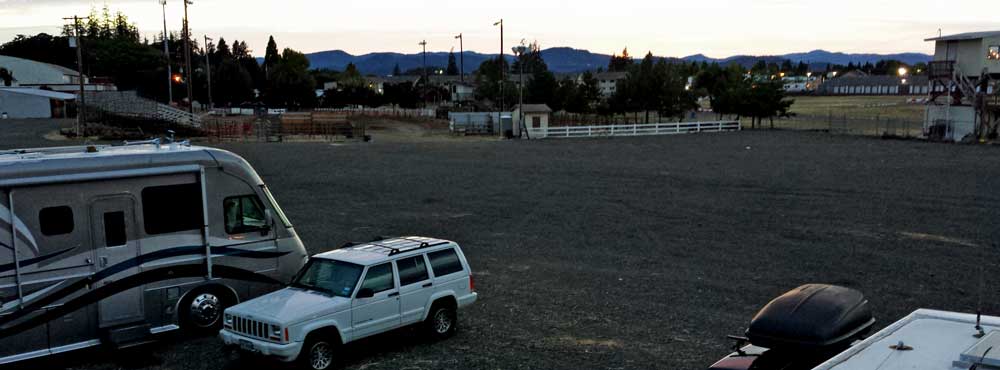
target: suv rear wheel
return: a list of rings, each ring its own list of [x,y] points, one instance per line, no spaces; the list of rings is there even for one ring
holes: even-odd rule
[[[334,362],[335,350],[337,343],[330,340],[324,336],[317,335],[309,338],[305,343],[299,356],[299,361],[303,368],[314,370],[326,370],[334,368]]]
[[[453,335],[457,327],[456,312],[454,308],[446,304],[435,304],[424,323],[426,330],[433,339],[443,339]]]

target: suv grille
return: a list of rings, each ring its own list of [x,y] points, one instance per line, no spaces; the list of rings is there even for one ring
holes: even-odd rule
[[[272,340],[269,338],[270,324],[260,321],[244,318],[239,316],[233,315],[233,319],[232,330],[243,335],[266,340]]]

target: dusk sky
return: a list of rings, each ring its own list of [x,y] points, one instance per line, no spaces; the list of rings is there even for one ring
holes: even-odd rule
[[[1000,0],[915,0],[901,1],[843,0],[835,2],[812,0],[770,0],[748,1],[716,0],[683,1],[593,0],[509,0],[500,2],[441,0],[324,1],[314,0],[196,0],[189,8],[193,36],[246,40],[256,56],[263,54],[268,35],[274,35],[280,48],[289,47],[305,52],[340,49],[356,54],[379,51],[420,52],[419,42],[426,38],[429,51],[446,51],[459,46],[453,35],[464,33],[466,50],[498,53],[499,30],[491,25],[500,18],[505,19],[505,48],[524,40],[538,40],[542,47],[569,46],[609,54],[627,46],[634,56],[650,51],[661,56],[683,56],[699,53],[718,58],[738,54],[767,55],[823,49],[832,51],[885,53],[904,52],[932,52],[933,46],[922,39],[936,35],[939,28],[946,34],[972,31],[1000,29],[996,16],[1000,11]],[[122,0],[101,2],[81,0],[0,0],[0,42],[6,42],[17,34],[58,33],[64,16],[86,15],[92,6],[109,5],[113,11],[122,10],[149,38],[163,30],[159,0]],[[182,1],[167,0],[168,29],[178,31],[181,25]]]

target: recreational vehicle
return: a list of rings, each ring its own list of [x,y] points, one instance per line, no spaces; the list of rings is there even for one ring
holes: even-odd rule
[[[154,141],[138,145],[69,147],[0,151],[0,364],[103,344],[119,348],[146,342],[155,334],[182,328],[209,331],[220,327],[224,308],[284,286],[308,258],[295,231],[260,178],[243,158],[223,150]]]

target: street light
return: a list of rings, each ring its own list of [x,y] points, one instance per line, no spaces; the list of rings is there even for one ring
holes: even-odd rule
[[[520,138],[520,128],[524,121],[523,91],[524,87],[524,62],[523,57],[527,49],[527,48],[524,44],[524,39],[521,40],[521,45],[511,48],[516,57],[519,67],[519,79],[518,116],[518,124],[514,127],[515,135],[516,137]]]
[[[492,25],[500,27],[500,46],[499,67],[501,71],[500,76],[500,111],[504,110],[504,85],[506,81],[505,73],[504,58],[503,33],[503,19],[502,19]]]
[[[464,41],[463,34],[461,33],[456,36],[455,35],[455,39],[459,39],[460,43],[460,69],[461,67],[460,76],[460,81],[464,83]]]
[[[906,76],[908,72],[907,68],[905,67],[899,67],[898,71],[897,71],[899,76],[902,77]]]

